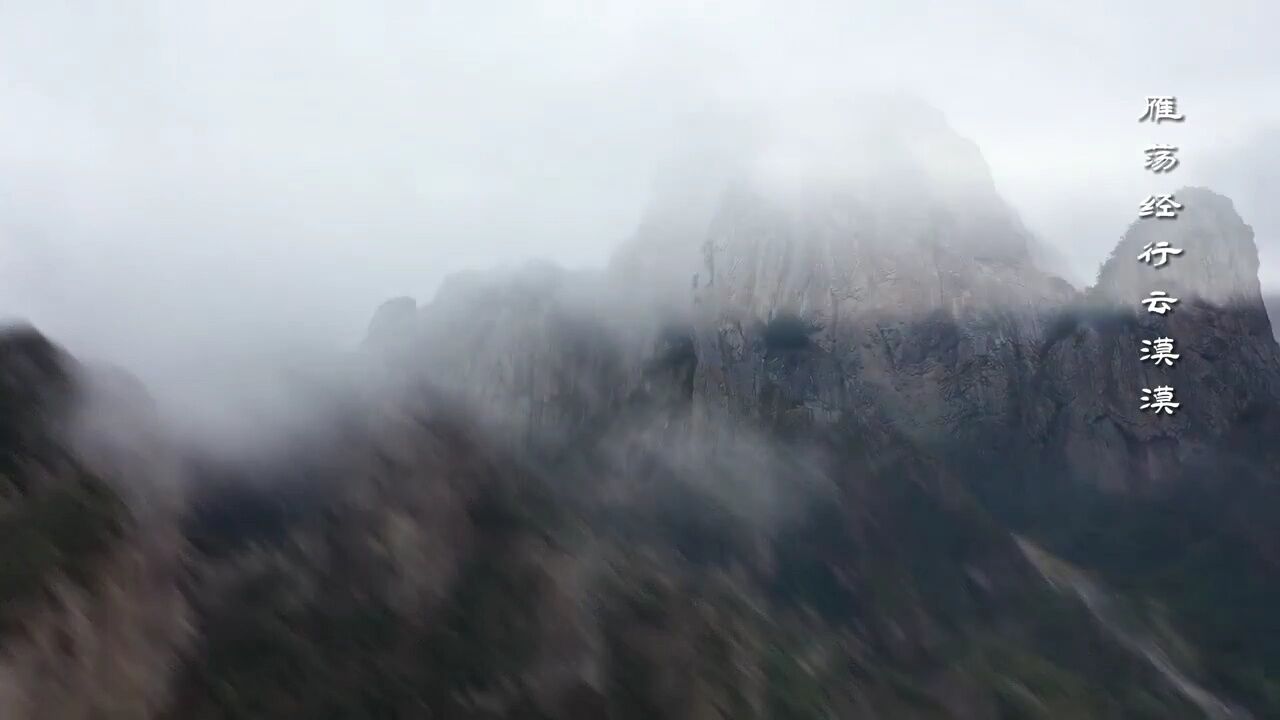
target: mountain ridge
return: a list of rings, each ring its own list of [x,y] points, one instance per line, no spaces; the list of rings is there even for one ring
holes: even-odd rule
[[[1025,227],[998,195],[977,147],[948,130],[936,111],[900,123],[872,114],[814,175],[803,172],[823,143],[769,146],[745,176],[704,193],[711,207],[674,220],[659,206],[604,271],[584,274],[542,263],[450,278],[428,304],[397,297],[377,309],[353,364],[358,390],[342,393],[299,432],[254,458],[194,452],[173,442],[139,385],[77,364],[31,329],[0,337],[0,530],[29,540],[34,566],[18,565],[25,599],[0,606],[25,633],[0,630],[0,707],[9,718],[129,716],[157,718],[304,717],[585,718],[1201,718],[1194,686],[1265,718],[1280,711],[1280,649],[1268,609],[1280,595],[1280,488],[1280,351],[1260,292],[1253,235],[1226,199],[1202,189],[1182,190],[1188,222],[1135,222],[1090,289],[1080,291],[1038,269]],[[1020,543],[1032,542],[1109,586],[1147,624],[1177,638],[1177,674],[1151,662],[1080,598],[1055,591]],[[1156,332],[1178,338],[1181,362],[1167,372],[1140,363],[1140,341]],[[1185,403],[1173,417],[1141,413],[1138,391],[1161,381],[1176,385]],[[1187,247],[1170,269],[1140,268],[1136,255],[1156,232]],[[1149,277],[1186,296],[1167,318],[1140,312]],[[75,533],[42,500],[68,496]],[[41,671],[70,656],[76,670],[43,682]]]

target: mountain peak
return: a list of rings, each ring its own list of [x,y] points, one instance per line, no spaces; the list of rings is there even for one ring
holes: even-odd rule
[[[1093,293],[1098,298],[1124,304],[1135,304],[1153,291],[1160,290],[1180,298],[1198,298],[1215,305],[1262,305],[1262,295],[1258,277],[1259,261],[1253,229],[1243,221],[1229,198],[1203,187],[1184,187],[1170,195],[1181,206],[1175,218],[1143,218],[1134,222],[1101,268]],[[1167,261],[1159,267],[1154,266],[1161,259],[1155,256],[1150,264],[1139,259],[1147,248],[1167,241],[1169,250],[1182,250],[1181,254],[1168,256]]]
[[[688,287],[695,272],[705,284],[735,264],[745,267],[757,263],[757,251],[764,250],[770,262],[785,261],[781,256],[830,268],[833,264],[876,263],[875,255],[905,269],[916,261],[931,265],[937,252],[963,259],[1019,265],[1029,262],[1028,233],[1014,211],[998,194],[989,167],[976,144],[953,130],[939,110],[912,98],[872,96],[802,109],[778,119],[740,148],[733,162],[724,163],[724,172],[667,178],[682,193],[658,192],[635,237],[615,255],[615,270],[644,275],[649,283],[658,274],[666,292]],[[714,272],[705,256],[709,247],[721,254]],[[686,198],[699,198],[692,209]]]

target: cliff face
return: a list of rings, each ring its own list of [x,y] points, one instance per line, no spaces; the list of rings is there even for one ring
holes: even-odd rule
[[[1197,298],[1216,306],[1262,306],[1262,295],[1258,278],[1259,260],[1252,228],[1245,225],[1229,199],[1204,188],[1183,188],[1173,194],[1184,207],[1175,218],[1149,218],[1135,221],[1100,271],[1093,295],[1128,306],[1138,298],[1146,297],[1154,281],[1157,287],[1179,297]],[[1145,246],[1167,241],[1173,249],[1182,249],[1184,254],[1170,257],[1168,263],[1158,267],[1137,260]]]
[[[972,219],[953,224],[946,211],[930,208],[928,196],[903,220],[880,217],[878,199],[817,192],[799,204],[780,208],[755,195],[735,195],[728,198],[710,239],[719,252],[715,282],[699,294],[698,342],[708,362],[700,363],[699,385],[708,402],[753,404],[763,388],[788,410],[828,421],[848,415],[856,417],[874,406],[915,439],[930,440],[1001,421],[1017,402],[1023,379],[1034,372],[1035,354],[1050,309],[1072,301],[1075,293],[1065,282],[1045,276],[1031,266],[1012,218],[993,209],[983,213],[991,232],[981,243]],[[802,330],[791,344],[784,339],[788,323]],[[798,364],[797,369],[779,373],[778,362]]]
[[[1259,287],[1257,253],[1251,230],[1234,211],[1229,200],[1202,189],[1186,189],[1175,194],[1187,206],[1176,221],[1144,220],[1134,223],[1102,270],[1082,307],[1069,309],[1051,338],[1045,352],[1044,391],[1058,408],[1048,412],[1056,431],[1045,441],[1062,449],[1067,471],[1078,477],[1097,477],[1106,488],[1153,488],[1172,482],[1221,446],[1230,434],[1246,431],[1280,401],[1280,355]],[[1156,416],[1140,411],[1142,389],[1171,385],[1184,407],[1174,416]],[[1178,357],[1172,367],[1141,360],[1143,342],[1172,337]],[[1162,240],[1185,252],[1159,268],[1137,261],[1146,246]],[[1180,301],[1165,315],[1149,313],[1138,303],[1157,289]],[[1219,473],[1208,473],[1202,483],[1226,481]]]

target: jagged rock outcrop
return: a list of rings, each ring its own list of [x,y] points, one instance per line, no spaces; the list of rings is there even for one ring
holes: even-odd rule
[[[1091,294],[1101,300],[1110,300],[1118,305],[1132,306],[1154,289],[1166,290],[1172,295],[1200,300],[1218,307],[1262,306],[1262,295],[1259,280],[1259,258],[1252,228],[1244,223],[1229,199],[1204,188],[1183,188],[1172,194],[1183,207],[1174,218],[1148,218],[1135,221],[1101,269]],[[1171,248],[1184,251],[1159,267],[1138,260],[1147,245],[1168,241]]]
[[[1106,489],[1151,489],[1181,476],[1189,465],[1203,464],[1206,454],[1256,412],[1280,405],[1280,355],[1259,287],[1257,252],[1250,229],[1234,211],[1229,200],[1204,189],[1185,189],[1174,194],[1185,206],[1176,221],[1149,219],[1135,222],[1101,270],[1097,284],[1089,291],[1086,302],[1065,309],[1045,350],[1041,390],[1053,406],[1051,423],[1056,429],[1044,442],[1058,448],[1069,476],[1094,478]],[[1143,388],[1173,387],[1182,406],[1175,415],[1156,415],[1140,410]],[[1171,367],[1141,360],[1144,339],[1173,338],[1178,358]],[[1159,268],[1137,260],[1147,244],[1165,240],[1184,252]],[[1149,313],[1139,302],[1158,289],[1180,300],[1166,315]]]

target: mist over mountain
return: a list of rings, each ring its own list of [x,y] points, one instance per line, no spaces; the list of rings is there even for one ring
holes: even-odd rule
[[[1279,217],[1276,209],[1275,4],[902,2],[708,2],[275,4],[0,3],[0,312],[0,388],[0,719],[295,718],[571,719],[1280,718],[1280,458]],[[1138,123],[1143,98],[1176,93],[1185,123]],[[1143,197],[1170,192],[1185,206],[1177,220],[1134,218]],[[1174,144],[1182,163],[1169,176],[1142,169],[1145,148]],[[1165,240],[1186,252],[1159,269],[1137,261],[1147,244]],[[1176,390],[1176,414],[1146,413],[1140,403],[1162,385]],[[1173,338],[1176,365],[1143,361],[1143,342]],[[1168,315],[1147,314],[1138,302],[1154,289],[1179,298]]]
[[[8,550],[0,571],[0,715],[6,718],[1008,718],[1265,718],[1280,713],[1280,638],[1273,609],[1280,594],[1280,451],[1280,349],[1265,305],[1256,236],[1231,199],[1201,186],[1178,189],[1181,217],[1132,221],[1087,289],[1053,274],[1037,240],[1002,195],[979,148],[923,102],[881,94],[730,133],[659,175],[651,201],[603,269],[568,269],[543,260],[450,275],[430,299],[392,298],[375,308],[362,343],[292,359],[282,373],[260,379],[263,414],[231,414],[204,436],[130,373],[75,359],[29,326],[0,334],[0,536]],[[1167,417],[1140,410],[1143,388],[1176,385],[1180,411]],[[1142,339],[1176,337],[1179,362],[1168,369],[1140,361]],[[1137,261],[1143,246],[1159,237],[1186,250],[1160,270]],[[1180,300],[1169,316],[1145,314],[1139,301],[1158,286]]]
[[[1198,2],[1137,2],[1119,8],[1096,3],[1011,9],[991,0],[842,3],[808,0],[782,8],[773,3],[601,2],[589,12],[569,11],[558,1],[417,7],[394,1],[379,8],[331,2],[318,12],[292,4],[264,12],[257,2],[187,0],[181,13],[157,2],[80,10],[21,0],[0,8],[0,189],[0,316],[32,321],[75,353],[123,366],[146,381],[161,403],[212,416],[221,430],[247,405],[279,392],[279,367],[359,342],[371,308],[391,296],[432,297],[444,278],[459,271],[542,257],[574,269],[604,266],[644,212],[653,186],[686,196],[652,171],[671,155],[708,168],[743,157],[739,147],[776,126],[830,138],[819,109],[862,88],[902,90],[934,102],[959,132],[981,145],[999,190],[1042,244],[1059,254],[1045,270],[1086,287],[1142,199],[1165,184],[1141,168],[1142,149],[1152,142],[1179,144],[1183,159],[1175,184],[1210,187],[1232,198],[1258,234],[1265,274],[1270,221],[1236,189],[1266,175],[1271,155],[1253,138],[1276,118],[1277,101],[1264,91],[1274,59],[1274,7],[1245,0],[1205,13]],[[1167,92],[1179,95],[1189,122],[1157,128],[1136,122],[1143,96]],[[1229,155],[1246,161],[1209,176],[1210,161]],[[1163,29],[1159,40],[1138,42],[1155,17]],[[837,121],[857,123],[857,107]]]
[[[1275,205],[1270,199],[1280,185],[1280,180],[1273,165],[1268,160],[1280,147],[1280,130],[1273,126],[1243,134],[1231,150],[1223,153],[1211,163],[1210,182],[1231,196],[1256,231],[1260,258],[1260,278],[1272,317],[1280,308],[1280,291],[1276,289],[1280,282],[1280,232],[1275,215]]]

